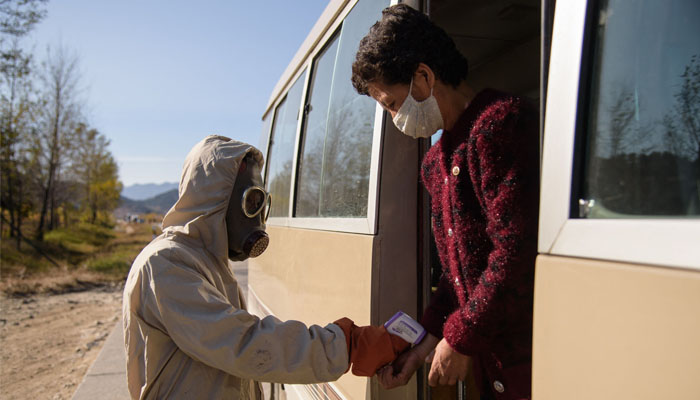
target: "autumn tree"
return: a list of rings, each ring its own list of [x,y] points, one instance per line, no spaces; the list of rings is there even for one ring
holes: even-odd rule
[[[85,124],[79,124],[75,132],[72,154],[73,163],[71,169],[82,194],[81,199],[81,208],[85,213],[90,223],[96,223],[99,215],[109,213],[119,204],[122,185],[118,179],[118,167],[108,148],[110,141],[96,129],[91,129]]]
[[[22,40],[46,14],[44,7],[46,0],[0,0],[0,217],[0,235],[4,231],[5,215],[9,215],[10,235],[16,237],[18,248],[20,243],[22,219],[30,207],[28,200],[26,181],[26,159],[24,155],[26,139],[32,128],[31,110],[35,103],[32,86],[32,55],[27,53],[21,46]]]
[[[48,48],[44,61],[37,67],[30,52],[22,45],[22,40],[46,14],[45,7],[47,0],[0,0],[0,106],[0,232],[6,232],[3,225],[10,225],[10,235],[17,237],[17,247],[20,243],[22,219],[30,215],[37,216],[36,238],[42,240],[45,231],[57,228],[62,216],[63,224],[70,224],[70,218],[80,212],[87,221],[94,223],[118,205],[121,188],[117,165],[108,149],[109,141],[95,129],[90,128],[83,114],[80,86],[81,75],[78,66],[78,57],[63,46]]]

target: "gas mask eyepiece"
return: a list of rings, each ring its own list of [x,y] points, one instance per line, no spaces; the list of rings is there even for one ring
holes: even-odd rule
[[[243,212],[248,218],[253,218],[262,213],[262,222],[266,223],[270,211],[271,197],[264,189],[258,186],[251,186],[244,191],[241,203]]]

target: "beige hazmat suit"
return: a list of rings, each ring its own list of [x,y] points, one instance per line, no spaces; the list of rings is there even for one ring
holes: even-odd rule
[[[315,325],[309,327],[298,321],[281,321],[272,316],[261,319],[247,312],[227,257],[228,247],[225,217],[229,201],[241,201],[230,198],[241,160],[249,152],[262,164],[262,155],[252,146],[218,136],[209,136],[195,146],[186,159],[179,187],[179,199],[163,219],[163,233],[144,248],[133,264],[124,289],[123,314],[129,392],[134,399],[253,399],[261,397],[257,381],[291,383],[305,383],[334,381],[348,369],[347,343],[342,330],[334,323],[323,327]]]

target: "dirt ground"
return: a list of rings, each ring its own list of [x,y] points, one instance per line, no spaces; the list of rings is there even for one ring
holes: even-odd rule
[[[22,297],[10,297],[0,292],[0,399],[70,399],[97,355],[121,314],[122,283],[75,286],[64,293],[53,293],[33,294]]]

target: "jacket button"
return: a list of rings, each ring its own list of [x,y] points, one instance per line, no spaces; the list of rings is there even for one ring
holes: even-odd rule
[[[453,236],[453,230],[450,228],[449,227],[447,234],[448,232],[448,236],[451,237]]]
[[[505,389],[504,385],[499,381],[497,379],[493,384],[495,390],[499,393],[504,393]]]
[[[452,174],[455,176],[459,175],[460,172],[460,168],[458,166],[454,166],[452,169]]]
[[[457,277],[455,277],[454,282],[456,285],[459,285],[459,278]]]

